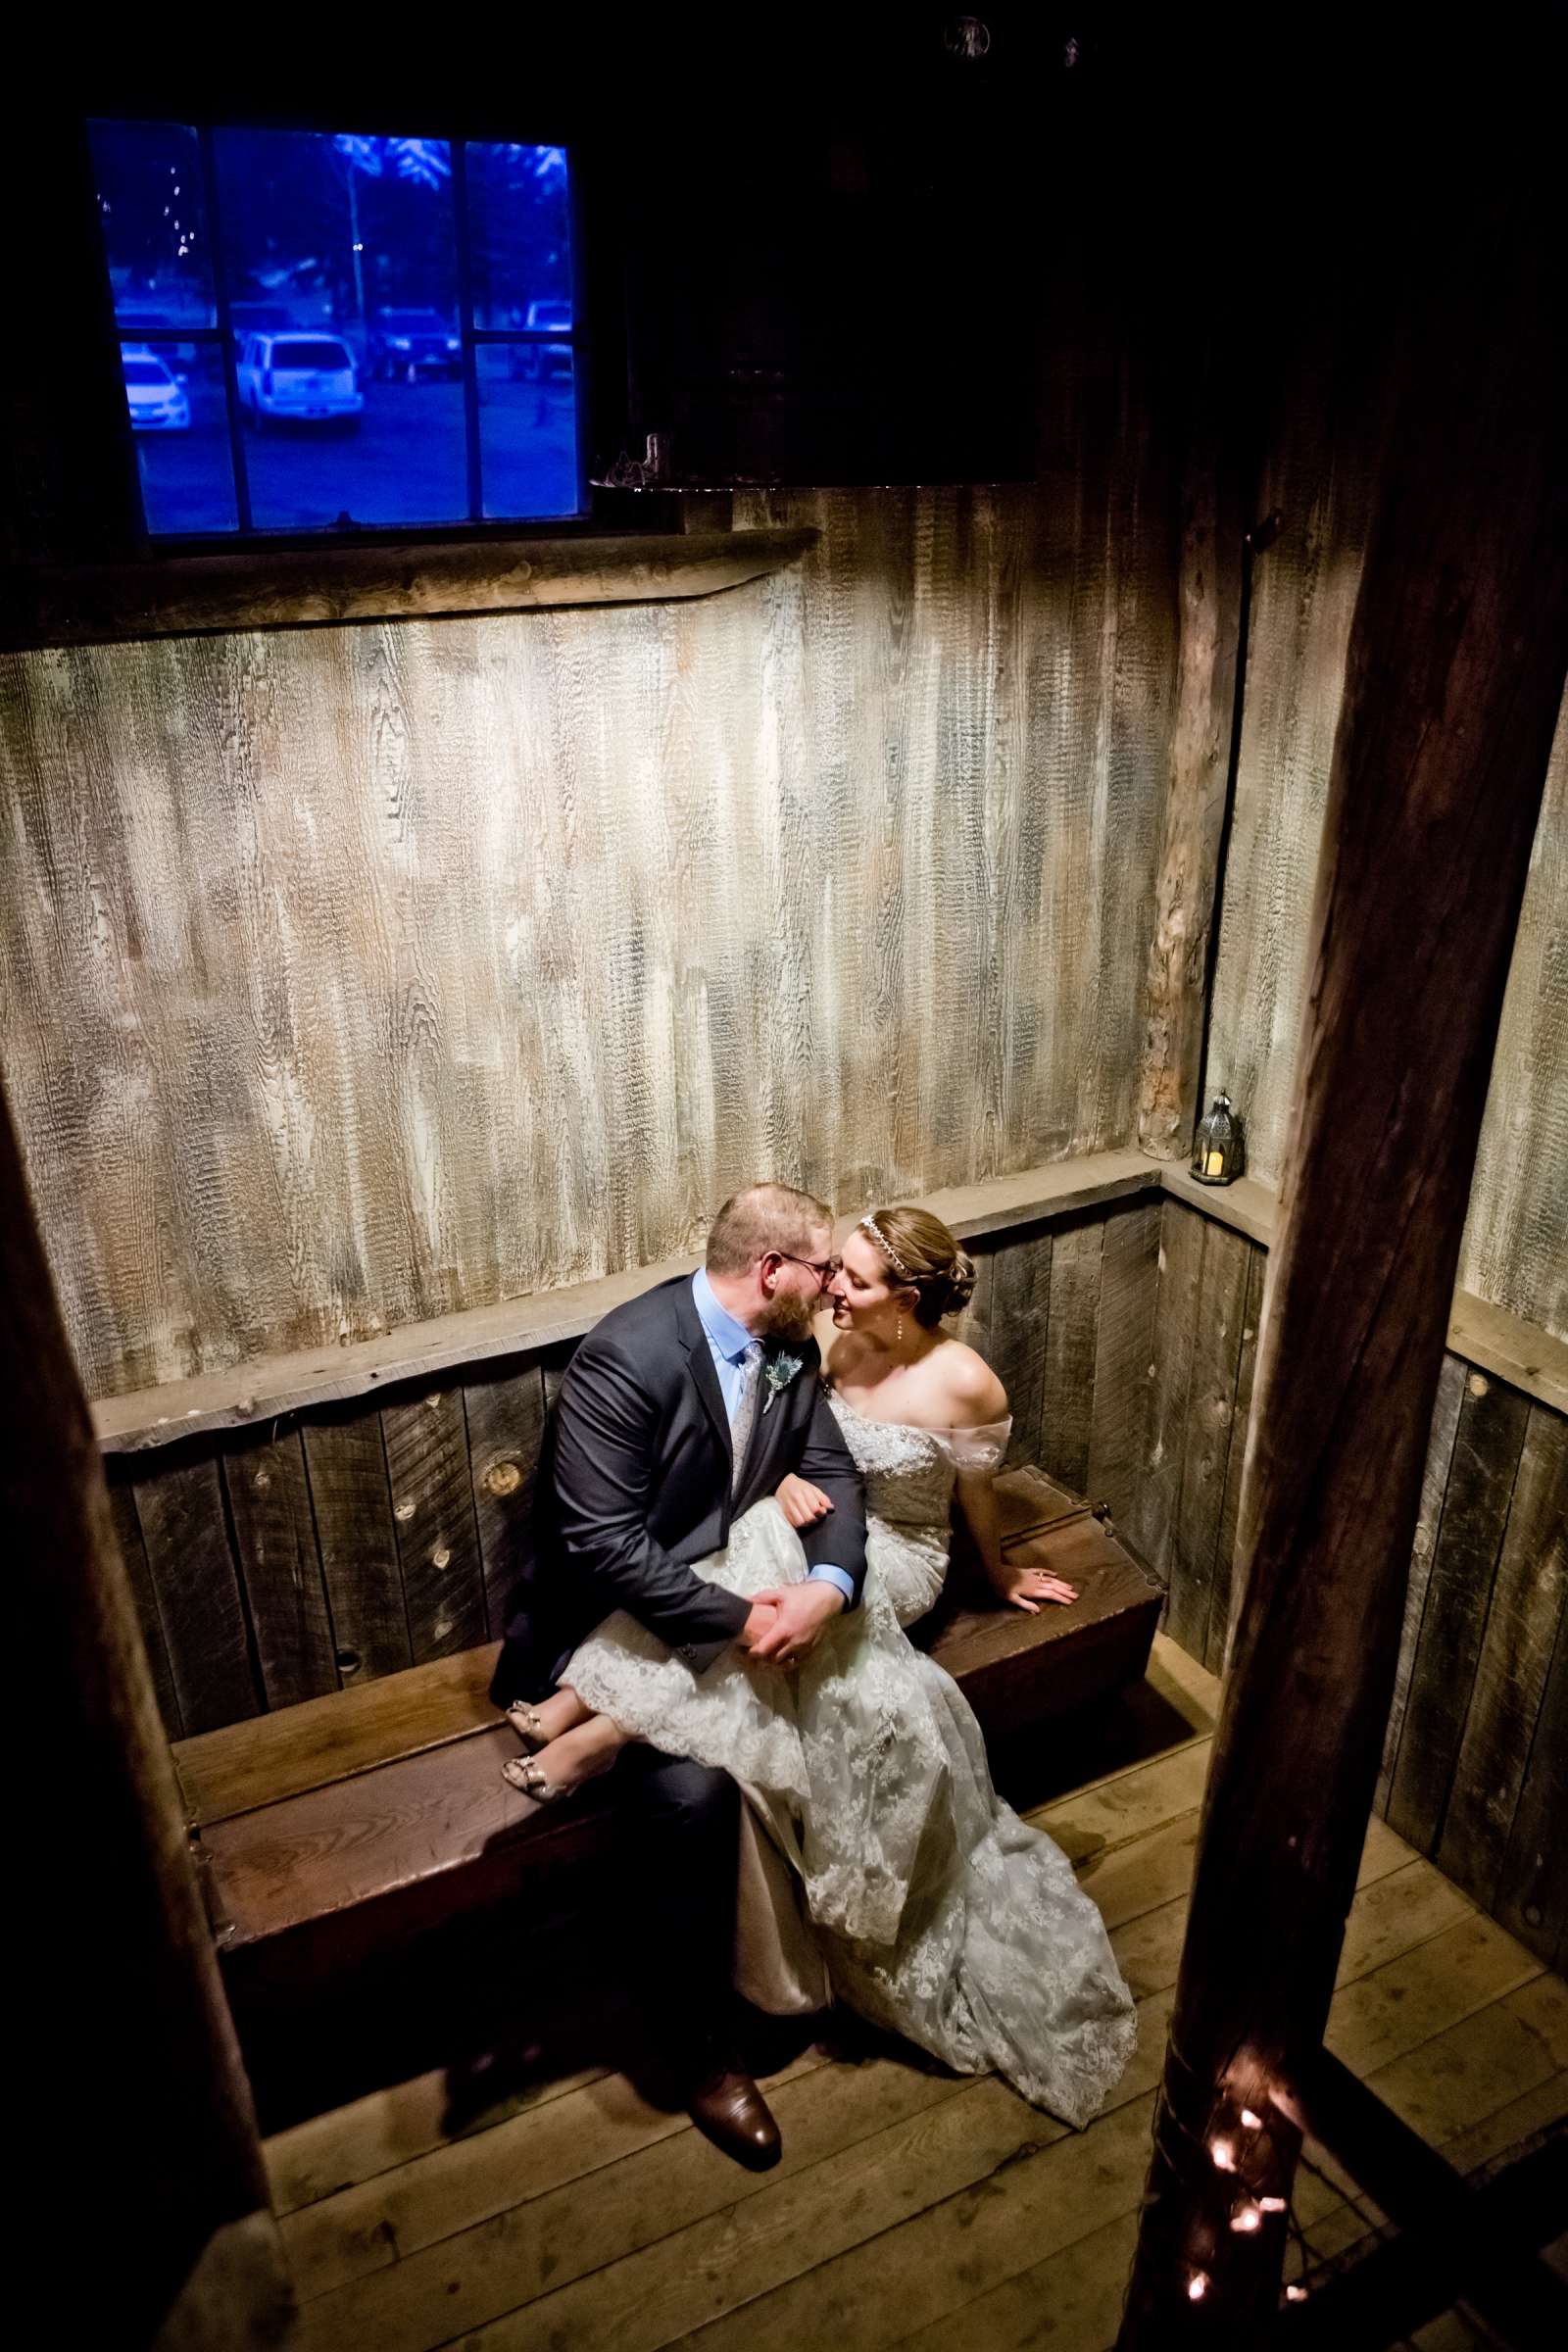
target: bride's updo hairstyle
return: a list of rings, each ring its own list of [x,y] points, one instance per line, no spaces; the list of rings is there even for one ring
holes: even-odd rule
[[[931,1212],[914,1206],[896,1206],[875,1210],[860,1220],[859,1227],[887,1261],[894,1284],[911,1287],[916,1293],[915,1321],[932,1329],[945,1317],[962,1309],[974,1292],[975,1266],[951,1230]]]

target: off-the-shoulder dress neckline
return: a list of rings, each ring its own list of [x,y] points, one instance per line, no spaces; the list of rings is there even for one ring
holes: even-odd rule
[[[933,1425],[892,1420],[869,1414],[856,1404],[824,1373],[822,1377],[824,1387],[837,1401],[859,1420],[871,1427],[886,1428],[942,1438],[963,1437],[982,1438],[1010,1426],[1011,1415],[990,1423],[956,1425]]]

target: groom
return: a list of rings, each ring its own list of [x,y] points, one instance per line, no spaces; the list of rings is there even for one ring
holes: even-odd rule
[[[626,1609],[700,1675],[733,1642],[773,1667],[790,1667],[809,1651],[829,1618],[858,1603],[865,1569],[862,1485],[819,1386],[811,1319],[831,1272],[831,1210],[808,1194],[767,1182],[736,1194],[717,1213],[702,1271],[666,1282],[605,1316],[574,1352],[540,1457],[533,1559],[525,1578],[522,1610],[510,1626],[492,1693],[502,1705],[546,1696],[578,1642],[614,1609]],[[639,1886],[630,1911],[640,1967],[694,2120],[724,2150],[757,2170],[778,2160],[780,2133],[755,2082],[737,2068],[730,2040],[740,1792],[724,1773],[633,1742],[615,1765]],[[824,1490],[835,1507],[803,1534],[808,1579],[755,1603],[696,1577],[690,1563],[725,1546],[732,1523],[793,1471]]]

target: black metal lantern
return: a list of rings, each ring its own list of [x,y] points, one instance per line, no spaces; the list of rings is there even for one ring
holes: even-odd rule
[[[1199,1124],[1191,1169],[1192,1177],[1202,1183],[1224,1185],[1234,1181],[1245,1172],[1245,1147],[1241,1120],[1234,1112],[1228,1096],[1222,1093],[1216,1097],[1213,1108]]]

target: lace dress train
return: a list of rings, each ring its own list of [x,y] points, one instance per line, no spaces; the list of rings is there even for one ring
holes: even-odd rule
[[[1135,2046],[1134,2009],[1098,1912],[1053,1840],[1024,1824],[993,1791],[980,1729],[956,1686],[904,1632],[934,1603],[947,1571],[950,1499],[958,1467],[997,1465],[1007,1429],[937,1432],[873,1421],[834,1395],[831,1403],[868,1489],[867,1575],[860,1608],[835,1617],[798,1670],[768,1669],[730,1649],[700,1678],[625,1612],[614,1614],[579,1646],[562,1677],[591,1706],[655,1745],[729,1772],[798,1874],[833,1987],[851,2006],[965,2074],[998,2070],[1032,2101],[1077,2126],[1089,2122],[1123,2072]],[[708,1579],[747,1594],[805,1577],[805,1552],[777,1502],[764,1500],[734,1525],[727,1550],[696,1565]]]

